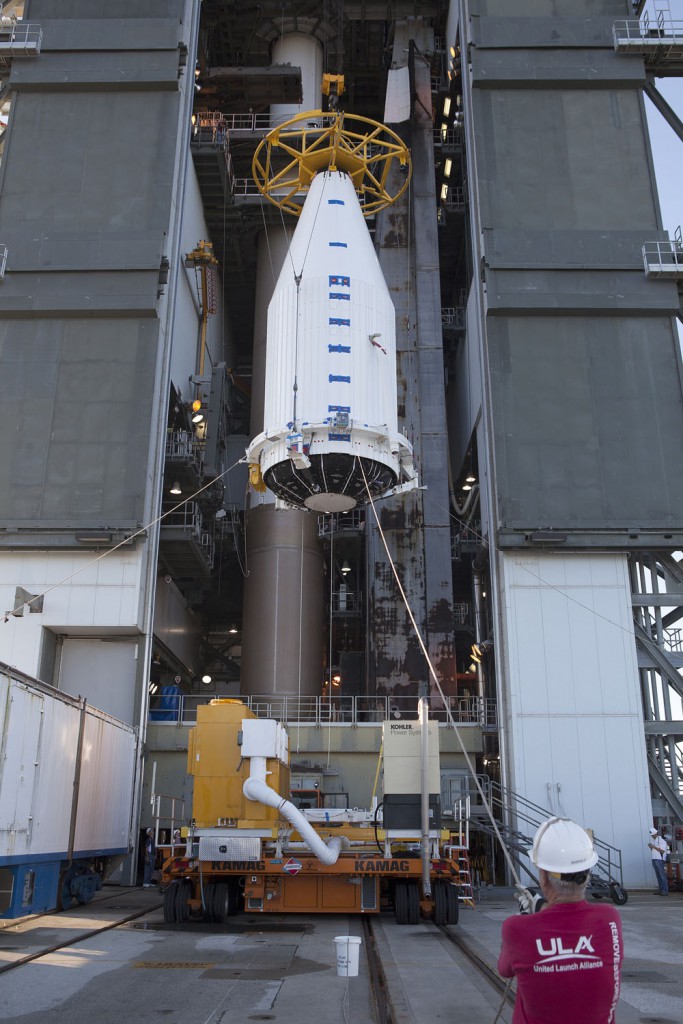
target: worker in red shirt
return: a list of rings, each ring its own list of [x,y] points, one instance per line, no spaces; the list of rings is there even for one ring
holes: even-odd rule
[[[606,905],[589,905],[584,898],[591,867],[597,863],[598,857],[589,834],[572,819],[552,817],[537,830],[530,854],[532,862],[540,871],[540,886],[546,903],[522,889],[522,915],[508,918],[503,924],[502,947],[497,968],[503,977],[517,977],[517,994],[512,1024],[609,1024],[614,1021],[619,991],[623,947],[620,916],[616,910]],[[534,907],[535,900],[544,905]]]

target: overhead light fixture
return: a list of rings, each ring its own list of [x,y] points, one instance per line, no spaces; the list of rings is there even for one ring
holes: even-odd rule
[[[471,474],[466,477],[466,482],[471,484],[476,482],[476,477],[470,473]]]
[[[170,493],[173,495],[182,495],[182,490],[179,482],[175,481],[170,489]]]
[[[346,576],[352,570],[347,560],[344,560],[341,567],[341,571],[342,575]]]
[[[456,50],[454,46],[450,46],[449,52],[452,59],[456,57]]]
[[[332,677],[332,685],[338,688],[341,682],[341,678],[340,675],[337,674]]]
[[[449,186],[445,182],[441,188],[441,200],[444,201],[447,199]]]
[[[448,129],[448,125],[446,122],[442,122],[440,128],[441,130],[442,140],[445,141],[447,137]]]
[[[468,483],[464,483],[466,484],[463,484],[462,489],[464,491],[471,491],[472,489],[472,485]]]
[[[158,689],[158,685],[150,679],[149,686],[149,694],[152,695],[156,694],[156,693]]]
[[[451,106],[451,100],[449,96],[447,96],[444,101],[443,112],[444,117],[447,117],[449,115]]]
[[[450,177],[451,172],[452,168],[452,158],[447,158],[444,163],[444,175],[446,178]]]
[[[233,635],[238,633],[238,631],[237,626],[233,623],[230,628],[228,632]]]
[[[211,683],[212,679],[211,675],[205,673],[202,677],[202,683],[207,684],[207,685]]]
[[[200,422],[204,419],[204,415],[202,411],[202,403],[200,399],[195,399],[192,403],[191,407],[193,415],[192,416],[192,423],[196,424]]]

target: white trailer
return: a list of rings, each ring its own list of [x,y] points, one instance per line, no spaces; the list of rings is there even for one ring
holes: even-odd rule
[[[65,909],[74,899],[86,904],[132,848],[132,809],[138,751],[138,733],[133,727],[89,706],[84,699],[72,697],[0,663],[0,918],[13,918],[52,909]]]

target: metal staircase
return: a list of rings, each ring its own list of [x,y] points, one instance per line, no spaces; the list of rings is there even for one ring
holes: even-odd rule
[[[506,849],[520,869],[538,886],[538,880],[533,872],[528,856],[528,851],[532,845],[534,835],[540,824],[555,812],[534,803],[495,782],[490,782],[489,803]],[[616,904],[626,903],[627,896],[623,888],[622,852],[593,835],[594,846],[599,856],[599,861],[592,870],[587,892],[598,898],[609,895]],[[488,817],[472,817],[471,827],[497,840],[495,831]]]

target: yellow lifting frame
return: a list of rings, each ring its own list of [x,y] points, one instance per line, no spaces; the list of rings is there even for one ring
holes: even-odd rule
[[[399,136],[386,126],[367,118],[342,112],[309,111],[300,114],[272,130],[260,143],[253,158],[252,173],[259,191],[273,204],[298,216],[314,177],[322,171],[341,171],[349,175],[359,196],[364,216],[368,217],[397,200],[407,188],[412,173],[409,149]],[[396,164],[405,170],[400,176],[391,174]]]

